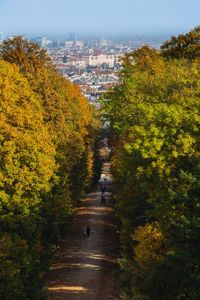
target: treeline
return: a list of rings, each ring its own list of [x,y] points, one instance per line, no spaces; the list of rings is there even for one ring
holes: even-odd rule
[[[170,300],[175,299],[200,300],[200,154],[200,145],[199,141],[200,123],[200,26],[187,34],[175,37],[163,44],[160,51],[144,47],[126,55],[123,61],[123,67],[120,73],[121,85],[115,88],[104,101],[104,106],[110,125],[113,151],[112,158],[112,172],[114,179],[114,195],[116,212],[120,222],[121,252],[122,257],[120,261],[122,290],[120,299]]]
[[[45,51],[21,37],[17,37],[4,41],[0,49],[0,299],[21,299],[44,299],[43,288],[45,275],[49,265],[49,261],[61,236],[73,213],[73,208],[78,204],[86,189],[91,185],[93,178],[97,178],[99,170],[94,170],[94,160],[99,158],[95,152],[96,143],[98,138],[99,124],[97,112],[92,108],[81,94],[79,88],[73,85],[59,75],[50,61]]]

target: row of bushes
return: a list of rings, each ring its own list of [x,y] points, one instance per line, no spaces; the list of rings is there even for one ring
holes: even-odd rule
[[[199,142],[200,122],[200,26],[187,34],[175,37],[163,44],[160,51],[144,47],[126,55],[120,75],[121,85],[108,95],[104,102],[106,116],[110,123],[110,130],[113,146],[112,165],[114,197],[116,204],[116,212],[121,225],[121,282],[122,286],[121,299],[171,300],[176,299],[200,299],[200,288],[199,284],[200,276],[200,242],[200,146]]]
[[[94,177],[98,177],[99,168],[95,173],[94,166],[94,160],[98,158],[95,152],[96,143],[98,138],[99,124],[97,112],[91,107],[81,93],[79,89],[59,75],[50,61],[45,51],[21,37],[16,37],[3,42],[0,49],[0,299],[43,299],[43,287],[45,274],[48,269],[49,261],[56,244],[70,219],[73,213],[73,209],[79,202],[85,191],[91,184]]]

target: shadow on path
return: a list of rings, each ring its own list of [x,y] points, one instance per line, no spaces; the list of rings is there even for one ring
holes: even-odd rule
[[[103,182],[106,187],[105,198],[106,196],[106,203],[101,205],[101,195],[99,186],[95,187],[82,202],[82,205],[76,211],[73,223],[68,234],[63,241],[55,263],[52,265],[48,283],[48,300],[74,299],[79,300],[96,300],[117,299],[117,289],[114,277],[114,271],[117,267],[117,263],[119,243],[118,238],[116,233],[117,229],[115,222],[112,206],[111,193],[107,192],[111,187],[111,181],[109,175],[110,164],[105,162],[103,169],[101,179],[106,177],[107,181]],[[82,233],[82,229],[85,224],[90,226],[91,230],[90,239],[84,239]]]

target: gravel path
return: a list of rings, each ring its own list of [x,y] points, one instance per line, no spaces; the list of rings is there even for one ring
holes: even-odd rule
[[[103,169],[101,178],[107,177],[108,180],[102,182],[106,187],[106,203],[101,205],[101,194],[98,186],[95,187],[82,202],[82,206],[77,209],[70,232],[63,241],[58,254],[56,262],[52,265],[50,274],[48,287],[49,291],[47,300],[59,300],[64,299],[75,300],[96,300],[117,299],[117,289],[114,275],[117,264],[119,243],[118,238],[116,233],[117,229],[112,207],[111,193],[109,191],[111,186],[111,182],[109,178],[109,163],[105,163]],[[84,225],[89,225],[91,229],[90,239],[84,239],[82,233],[82,229]]]

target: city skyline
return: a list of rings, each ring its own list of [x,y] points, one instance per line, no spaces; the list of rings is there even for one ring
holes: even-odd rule
[[[0,0],[0,31],[4,32],[4,36],[11,35],[22,34],[32,36],[40,35],[55,36],[63,36],[70,32],[75,32],[79,35],[98,35],[102,34],[116,36],[127,36],[158,35],[163,34],[167,36],[188,31],[200,23],[199,13],[200,9],[200,2],[197,0],[186,1],[188,0],[165,1],[151,0],[153,1],[145,0],[138,1],[134,0],[114,1],[115,0],[96,2],[89,0],[72,2],[61,0],[56,1],[50,0],[37,0],[33,1],[17,0]]]

